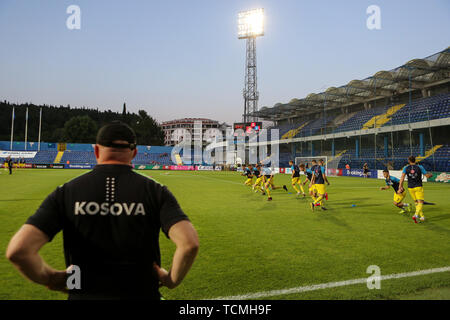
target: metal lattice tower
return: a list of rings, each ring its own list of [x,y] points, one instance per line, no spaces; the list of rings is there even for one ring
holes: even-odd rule
[[[243,122],[250,122],[257,121],[256,117],[250,115],[250,114],[258,111],[258,105],[259,93],[257,90],[257,70],[256,47],[256,37],[248,37],[246,43],[246,63],[245,82],[245,86],[243,91],[244,103],[244,107]]]
[[[259,93],[257,90],[257,74],[256,51],[256,37],[264,35],[264,8],[255,9],[241,12],[238,15],[238,39],[246,39],[246,61],[245,84],[243,92],[244,102],[244,106],[243,121],[244,123],[257,121],[257,117],[250,115],[258,111],[258,105]]]

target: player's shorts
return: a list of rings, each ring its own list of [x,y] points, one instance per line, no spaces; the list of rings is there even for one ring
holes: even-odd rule
[[[273,176],[265,176],[265,182],[271,185],[273,185]]]
[[[393,202],[394,201],[396,203],[401,203],[405,197],[406,195],[406,191],[402,192],[404,193],[399,194],[396,192],[394,192]]]
[[[254,178],[248,178],[245,182],[244,184],[247,185],[252,185],[253,179]]]
[[[408,189],[410,194],[414,201],[420,200],[424,200],[424,194],[423,185],[422,187],[410,188]]]
[[[309,187],[308,191],[309,189],[309,193],[314,193],[315,191],[315,185],[311,185],[313,186]]]
[[[291,181],[292,185],[293,185],[297,184],[301,182],[300,179],[300,177],[295,177],[291,179]]]
[[[255,185],[259,185],[263,183],[264,183],[264,176],[257,178],[255,182]]]
[[[326,193],[325,189],[325,185],[323,184],[315,184],[313,185],[318,194],[324,195]]]

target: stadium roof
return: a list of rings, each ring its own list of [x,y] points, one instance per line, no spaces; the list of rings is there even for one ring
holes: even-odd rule
[[[269,120],[279,120],[299,116],[306,111],[313,111],[315,107],[322,109],[326,108],[329,109],[367,102],[373,100],[392,96],[401,93],[411,90],[422,89],[434,83],[444,80],[450,80],[450,46],[446,49],[423,59],[414,59],[409,61],[403,65],[388,71],[379,71],[372,76],[362,80],[352,80],[347,84],[340,87],[331,87],[320,93],[312,93],[301,99],[293,99],[287,103],[278,103],[271,107],[263,107],[252,115],[259,118]]]

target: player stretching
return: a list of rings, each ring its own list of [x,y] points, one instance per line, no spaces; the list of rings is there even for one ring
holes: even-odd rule
[[[252,186],[253,182],[253,170],[252,165],[248,165],[248,167],[246,167],[244,171],[241,175],[247,177],[246,182],[245,180],[244,185],[248,186]]]
[[[385,178],[386,186],[382,187],[380,187],[380,190],[386,190],[390,188],[391,185],[394,190],[394,197],[393,201],[395,206],[401,209],[400,213],[405,213],[410,211],[410,206],[408,203],[404,203],[402,202],[406,195],[406,191],[404,189],[402,193],[399,193],[399,185],[400,181],[397,177],[390,176],[389,172],[390,171],[386,169],[382,171]]]
[[[291,167],[292,172],[291,181],[292,186],[297,193],[297,195],[303,194],[303,197],[305,197],[305,193],[303,187],[301,183],[300,172],[300,170],[298,166],[294,164],[295,163],[291,160],[289,163]],[[301,193],[300,191],[296,185],[298,184],[301,190]]]
[[[415,202],[415,206],[416,208],[414,216],[412,218],[416,224],[417,220],[420,215],[420,222],[426,221],[423,212],[424,197],[424,193],[422,181],[422,174],[429,178],[433,175],[427,172],[424,167],[415,163],[415,157],[411,155],[408,159],[409,165],[404,167],[400,181],[399,191],[402,192],[404,191],[403,185],[406,175],[408,178],[408,189],[411,196]]]
[[[321,158],[319,161],[320,164],[315,165],[311,167],[311,171],[313,172],[312,179],[312,180],[309,187],[314,186],[317,196],[315,197],[313,202],[311,202],[311,207],[312,211],[314,211],[314,207],[318,204],[320,205],[322,210],[327,210],[323,205],[323,199],[325,196],[326,192],[324,183],[330,184],[326,176],[325,169],[321,164],[323,164],[323,160]]]

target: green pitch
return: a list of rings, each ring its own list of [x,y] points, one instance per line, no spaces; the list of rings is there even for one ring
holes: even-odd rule
[[[425,223],[415,225],[409,216],[402,215],[392,204],[392,191],[379,191],[382,180],[342,177],[330,178],[328,211],[311,212],[307,199],[297,198],[289,184],[289,175],[276,175],[275,182],[276,186],[288,185],[290,195],[281,189],[273,191],[273,201],[269,202],[265,196],[251,192],[250,188],[243,185],[244,178],[237,173],[225,172],[189,172],[139,171],[170,187],[199,233],[200,249],[196,262],[182,285],[172,291],[164,288],[160,291],[166,299],[202,299],[250,294],[369,277],[365,270],[371,265],[380,266],[381,276],[450,266],[450,185],[425,183],[425,198],[437,206],[424,206]],[[80,170],[33,170],[21,169],[10,176],[2,169],[0,176],[1,193],[0,198],[0,299],[66,299],[63,294],[53,292],[24,280],[4,257],[7,244],[13,234],[37,208],[45,197],[57,186],[86,171]],[[292,294],[266,297],[270,299],[450,299],[450,271],[382,281],[380,289],[369,290],[365,283]],[[64,264],[61,233],[42,249],[42,256],[53,267],[63,269]],[[169,269],[175,245],[161,234],[162,266]],[[405,201],[412,202],[409,194]]]

